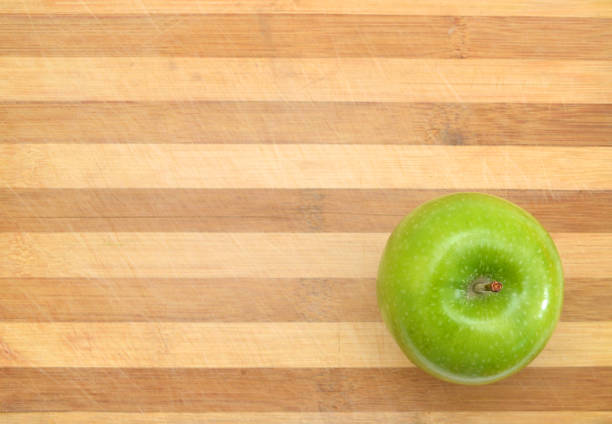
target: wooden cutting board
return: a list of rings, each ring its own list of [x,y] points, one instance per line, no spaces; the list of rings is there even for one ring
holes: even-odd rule
[[[612,420],[612,3],[608,0],[510,1],[442,0],[405,2],[390,0],[259,0],[232,2],[205,0],[3,0],[0,5],[0,410],[2,423],[331,423],[368,422],[403,423],[604,423]],[[566,297],[561,321],[548,347],[525,371],[492,386],[466,387],[441,383],[407,362],[382,325],[375,301],[376,266],[386,238],[399,219],[420,203],[449,192],[475,190],[501,195],[531,211],[551,233],[561,251],[566,275]]]

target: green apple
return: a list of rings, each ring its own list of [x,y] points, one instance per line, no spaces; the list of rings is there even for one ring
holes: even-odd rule
[[[559,254],[550,236],[534,217],[516,205],[498,197],[475,193],[458,193],[435,199],[420,206],[402,220],[388,239],[379,267],[377,285],[378,304],[386,325],[405,354],[418,366],[430,374],[447,381],[466,384],[486,384],[505,378],[527,365],[544,347],[551,335],[559,318],[563,296],[563,274]]]

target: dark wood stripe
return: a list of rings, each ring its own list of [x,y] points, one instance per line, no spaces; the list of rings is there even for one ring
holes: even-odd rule
[[[257,411],[316,411],[320,412],[433,410],[438,411],[481,411],[608,410],[612,402],[612,368],[528,368],[511,378],[491,386],[467,386],[453,385],[436,380],[416,368],[402,369],[125,369],[1,368],[0,373],[0,409],[5,412],[48,411],[166,412]]]
[[[109,279],[0,279],[0,320],[7,321],[190,321],[238,322],[257,321],[380,321],[375,299],[375,282],[370,279]]]
[[[107,103],[0,103],[0,142],[66,143],[309,143],[494,145],[501,144],[528,145],[609,146],[612,142],[612,104],[470,104],[282,102],[170,102],[148,103],[111,102]]]
[[[612,19],[532,17],[453,17],[447,16],[309,15],[272,14],[250,15],[143,15],[130,16],[99,16],[83,15],[61,16],[36,16],[22,15],[0,16],[0,54],[15,56],[176,56],[243,57],[414,57],[443,58],[534,58],[575,59],[609,59],[612,55]]]
[[[564,301],[561,320],[566,321],[608,321],[612,320],[612,294],[610,289],[612,288],[612,278],[606,279],[588,279],[574,279],[565,281],[564,292]]]
[[[237,423],[260,424],[369,424],[375,423],[398,424],[467,423],[472,424],[540,424],[544,423],[565,424],[609,424],[612,420],[612,411],[535,411],[527,412],[515,411],[493,412],[466,412],[448,411],[444,412],[410,411],[408,412],[354,412],[346,413],[324,412],[306,412],[302,413],[288,412],[263,412],[185,413],[116,413],[92,412],[56,412],[12,413],[3,415],[3,424],[84,424],[211,424],[222,424]]]
[[[0,189],[0,232],[70,232],[74,231],[187,232],[197,231],[210,232],[390,232],[403,216],[421,203],[454,191],[450,190],[430,190],[388,189],[382,190],[334,189],[105,189]],[[488,190],[484,190],[514,202],[531,212],[550,232],[612,232],[612,191]]]
[[[212,322],[360,322],[380,321],[380,314],[376,303],[374,279],[80,279],[7,279],[0,279],[0,321],[47,322],[147,322],[151,321]],[[562,321],[612,321],[612,296],[610,279],[572,279],[565,282],[565,297]]]

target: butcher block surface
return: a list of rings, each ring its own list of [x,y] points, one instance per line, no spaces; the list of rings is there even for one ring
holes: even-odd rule
[[[612,0],[502,0],[494,2],[471,0],[259,0],[230,2],[209,0],[3,0],[0,6],[0,423],[272,423],[612,423]],[[566,279],[562,318],[548,346],[527,369],[491,386],[466,387],[441,382],[420,371],[403,356],[380,320],[375,294],[377,265],[388,234],[403,216],[424,201],[456,191],[479,191],[502,196],[529,210],[549,230],[561,253]]]

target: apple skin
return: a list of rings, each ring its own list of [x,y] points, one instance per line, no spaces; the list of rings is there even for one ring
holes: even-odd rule
[[[486,384],[505,378],[526,366],[544,348],[559,319],[563,298],[563,273],[559,254],[550,236],[534,217],[516,205],[498,197],[476,193],[458,193],[432,200],[420,206],[402,220],[389,237],[379,267],[377,283],[378,304],[384,321],[402,350],[412,362],[435,377],[451,382],[465,384]],[[502,282],[504,288],[499,292],[475,293],[469,289],[479,276]]]

